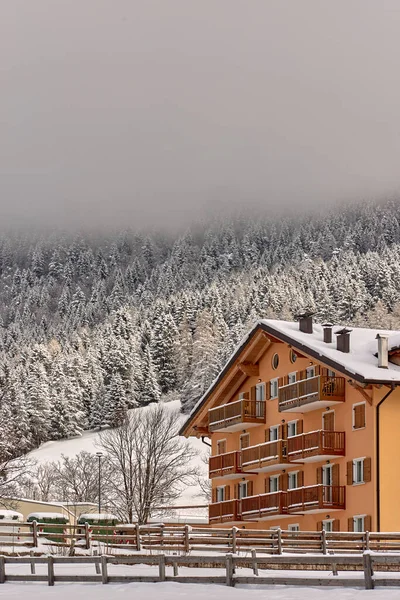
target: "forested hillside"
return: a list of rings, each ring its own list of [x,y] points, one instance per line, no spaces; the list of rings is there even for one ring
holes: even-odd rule
[[[400,328],[400,204],[389,202],[378,205],[364,205],[327,210],[323,214],[283,219],[239,217],[192,230],[177,236],[155,233],[145,235],[127,231],[112,236],[54,235],[35,238],[19,235],[3,235],[0,242],[0,304],[1,326],[0,353],[0,453],[24,452],[46,440],[74,436],[85,428],[119,424],[127,408],[167,398],[181,397],[183,410],[188,411],[208,386],[246,330],[257,318],[274,317],[290,318],[302,307],[314,308],[318,318],[340,323]]]

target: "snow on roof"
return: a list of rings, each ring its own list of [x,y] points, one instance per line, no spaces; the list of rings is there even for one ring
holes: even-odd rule
[[[87,519],[90,520],[118,520],[117,516],[110,513],[86,513],[79,516],[79,520]]]
[[[67,519],[66,515],[61,513],[45,512],[33,512],[35,513],[30,513],[27,518],[29,520],[30,518],[37,519]]]
[[[17,517],[22,520],[24,518],[23,517],[22,513],[16,511],[3,509],[1,510],[0,511],[0,518],[1,520],[6,519],[13,519],[13,517]]]
[[[353,328],[350,335],[350,353],[344,353],[336,349],[336,338],[330,343],[323,342],[323,327],[319,324],[313,324],[313,334],[308,334],[300,331],[298,322],[293,322],[267,319],[259,322],[276,331],[276,332],[291,338],[294,342],[297,341],[311,350],[320,355],[322,363],[324,357],[333,361],[344,368],[348,372],[358,375],[369,381],[387,381],[400,382],[400,366],[390,363],[387,369],[379,368],[376,356],[377,350],[377,333],[389,335],[389,349],[395,344],[400,345],[400,331],[359,328]],[[338,327],[333,329],[333,333],[343,328]]]

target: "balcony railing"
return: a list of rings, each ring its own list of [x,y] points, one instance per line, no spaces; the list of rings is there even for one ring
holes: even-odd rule
[[[287,438],[287,448],[288,460],[291,462],[303,462],[316,460],[320,457],[325,458],[332,458],[345,455],[345,433],[332,431],[320,430],[301,434]]]
[[[289,513],[318,512],[325,510],[341,510],[345,509],[345,486],[337,486],[315,485],[288,490],[287,495],[287,504]]]
[[[209,478],[226,477],[233,476],[241,473],[241,455],[240,451],[234,451],[228,453],[212,456],[209,459]]]
[[[295,411],[303,412],[305,407],[309,410],[323,407],[338,402],[343,402],[345,399],[345,379],[341,377],[335,377],[318,375],[317,376],[302,380],[283,386],[279,388],[279,411]]]
[[[228,430],[239,430],[242,425],[253,426],[265,423],[265,402],[245,399],[235,401],[209,410],[209,432]]]
[[[282,515],[287,513],[286,492],[278,491],[255,496],[248,497],[241,499],[241,510],[242,520],[251,519],[259,519],[266,518],[270,516],[275,516]]]
[[[214,503],[209,505],[209,521],[216,523],[228,522],[237,521],[241,520],[240,511],[240,501],[235,499]]]
[[[281,464],[284,466],[288,463],[287,454],[286,441],[280,440],[276,440],[250,447],[242,450],[242,471],[266,471],[279,468]]]

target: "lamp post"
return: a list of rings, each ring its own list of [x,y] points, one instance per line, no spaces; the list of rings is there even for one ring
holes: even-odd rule
[[[98,458],[98,509],[99,515],[101,512],[101,459],[103,455],[103,453],[101,452],[97,452],[96,454]]]

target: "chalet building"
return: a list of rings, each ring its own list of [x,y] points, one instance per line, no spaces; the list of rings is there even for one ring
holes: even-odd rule
[[[321,325],[313,323],[312,314],[302,314],[297,322],[265,320],[259,322],[240,345],[218,377],[193,410],[181,431],[181,435],[211,438],[212,445],[208,474],[212,482],[212,502],[209,507],[209,521],[212,526],[267,529],[279,527],[290,530],[363,531],[400,531],[400,480],[398,466],[400,456],[400,333],[356,328],[334,328],[328,323]]]

